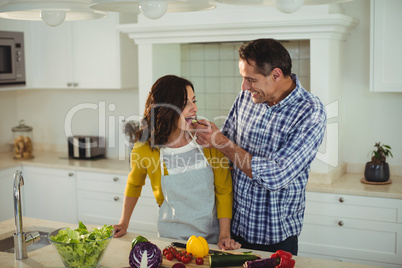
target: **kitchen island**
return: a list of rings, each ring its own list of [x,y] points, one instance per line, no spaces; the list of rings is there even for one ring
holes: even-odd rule
[[[402,176],[391,175],[392,184],[372,185],[362,183],[363,172],[353,173],[346,173],[346,168],[330,183],[326,183],[325,176],[312,173],[307,184],[306,207],[302,233],[299,237],[299,255],[316,259],[325,259],[386,267],[401,268],[402,250]],[[128,159],[119,160],[114,159],[81,160],[69,159],[62,153],[36,151],[34,160],[14,160],[11,153],[0,153],[0,198],[2,205],[0,209],[0,222],[13,217],[13,203],[9,195],[13,185],[12,177],[16,169],[21,169],[27,185],[23,186],[23,199],[26,204],[23,209],[24,216],[74,224],[80,221],[93,224],[116,224],[120,219],[125,186],[127,175],[130,171]],[[130,221],[129,231],[134,233],[139,232],[146,236],[156,235],[159,210],[150,184],[146,183],[143,188],[140,199]],[[47,188],[48,195],[36,195],[37,191]],[[59,186],[64,188],[63,193],[58,195]]]
[[[17,267],[22,268],[29,267],[33,268],[40,267],[64,267],[55,249],[49,245],[28,253],[28,258],[24,260],[15,260],[14,254],[10,253],[0,252],[0,267]],[[100,267],[129,267],[128,258],[131,247],[131,241],[137,236],[142,234],[129,233],[120,238],[113,238],[106,252]],[[374,267],[371,266],[319,259],[295,256],[296,263],[296,267],[301,268],[324,268],[355,268]],[[29,231],[51,231],[58,228],[67,227],[76,228],[76,226],[70,224],[25,217],[23,218],[24,230]],[[0,240],[13,234],[15,230],[14,219],[10,219],[0,223]],[[170,239],[148,236],[147,238],[162,250],[173,241]],[[270,257],[271,253],[258,251],[252,251],[264,258]],[[96,226],[88,225],[88,229],[92,230]],[[216,245],[210,245],[211,248],[217,249]],[[242,251],[241,249],[236,251]]]

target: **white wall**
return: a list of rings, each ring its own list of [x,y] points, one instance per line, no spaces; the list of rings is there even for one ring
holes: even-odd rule
[[[391,146],[394,157],[387,160],[391,166],[391,172],[402,174],[401,165],[402,167],[402,93],[375,93],[369,91],[369,67],[370,61],[369,57],[370,47],[370,6],[369,1],[363,0],[357,0],[343,4],[345,13],[360,20],[359,26],[352,30],[351,34],[345,42],[344,55],[342,60],[345,64],[343,70],[343,86],[341,91],[340,116],[340,124],[342,140],[343,141],[341,145],[344,161],[351,164],[348,168],[353,171],[363,171],[363,164],[371,159],[368,154],[374,147],[374,143],[380,141]],[[401,38],[401,36],[396,34],[394,38]],[[399,50],[394,53],[401,53]]]
[[[7,143],[12,142],[12,127],[17,126],[20,119],[24,120],[25,124],[33,127],[34,154],[36,150],[49,150],[67,153],[67,140],[65,130],[71,128],[73,135],[98,135],[103,131],[106,135],[107,147],[107,156],[110,158],[118,158],[119,154],[119,131],[121,134],[121,127],[119,124],[119,117],[126,119],[132,116],[139,117],[137,103],[138,96],[136,90],[126,90],[103,91],[93,90],[37,90],[9,91],[0,92],[0,142],[2,151],[11,150]],[[67,123],[65,128],[65,119],[71,117],[71,124]],[[89,108],[89,104],[96,104],[96,109]],[[83,109],[74,111],[80,104]]]
[[[11,145],[13,142],[12,127],[19,125],[18,122],[19,122],[17,114],[17,92],[13,91],[0,91],[0,151],[6,151],[11,150]]]

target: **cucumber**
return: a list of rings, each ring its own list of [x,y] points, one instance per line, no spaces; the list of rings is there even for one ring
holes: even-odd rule
[[[220,267],[239,266],[243,266],[244,263],[248,261],[253,261],[259,258],[255,255],[247,254],[240,254],[238,255],[210,255],[209,257],[210,267]]]

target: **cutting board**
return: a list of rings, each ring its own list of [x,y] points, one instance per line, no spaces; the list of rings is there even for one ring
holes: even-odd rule
[[[198,265],[195,263],[195,259],[192,259],[190,263],[184,265],[189,268],[205,268],[210,267],[209,263],[209,259],[207,255],[205,258],[204,256],[204,262],[202,265]],[[176,263],[182,263],[177,260],[178,259],[174,259],[171,261],[167,260],[165,256],[163,256],[163,260],[161,266],[159,267],[170,268]]]
[[[210,267],[209,258],[209,256],[207,256],[202,259],[204,259],[204,263],[202,265],[198,265],[195,263],[195,259],[193,258],[190,263],[184,265],[188,268],[205,268]],[[176,263],[182,263],[175,259],[175,258],[171,261],[167,260],[165,256],[163,256],[163,258],[162,263],[160,267],[166,268],[170,268]],[[226,252],[230,252],[232,254],[243,254],[230,251],[228,251]],[[185,249],[177,247],[176,246],[177,250],[185,250]],[[243,266],[238,266],[236,267],[232,267],[235,268],[241,267]],[[225,251],[217,250],[215,251],[218,251],[225,252]],[[224,267],[227,268],[232,268],[230,267]]]

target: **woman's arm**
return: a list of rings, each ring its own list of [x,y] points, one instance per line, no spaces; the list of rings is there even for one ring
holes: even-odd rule
[[[115,233],[114,237],[118,237],[122,236],[127,233],[127,231],[129,224],[130,219],[133,211],[139,198],[137,197],[130,197],[126,196],[124,197],[123,208],[121,218],[118,225],[113,225],[114,230],[115,228]]]
[[[229,218],[220,218],[219,221],[220,231],[218,244],[217,244],[220,249],[223,250],[233,249],[237,249],[241,247],[241,244],[240,244],[232,239],[231,238],[230,233],[231,219]]]

